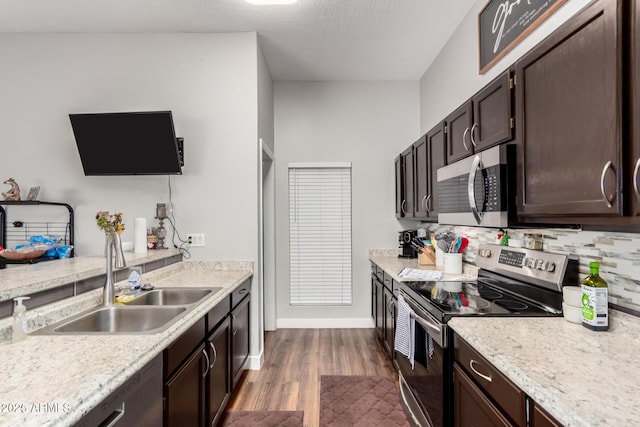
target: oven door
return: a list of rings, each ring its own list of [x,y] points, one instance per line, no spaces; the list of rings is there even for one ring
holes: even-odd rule
[[[400,289],[400,293],[413,311],[411,315],[415,320],[414,340],[415,344],[414,367],[407,358],[400,353],[396,353],[396,362],[399,368],[399,376],[401,399],[404,408],[415,425],[422,427],[440,427],[448,424],[451,419],[450,385],[451,381],[446,380],[450,377],[450,353],[447,341],[447,327],[419,306],[417,302]]]

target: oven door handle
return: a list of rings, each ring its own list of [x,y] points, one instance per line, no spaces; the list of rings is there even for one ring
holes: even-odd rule
[[[425,329],[432,338],[439,346],[443,348],[447,347],[447,344],[443,338],[443,328],[435,323],[433,323],[412,312],[410,316]]]
[[[476,198],[475,189],[476,174],[478,170],[482,167],[480,155],[476,155],[474,159],[469,173],[468,180],[468,194],[469,204],[471,208],[472,213],[477,223],[481,225],[482,221],[483,212],[478,209],[475,198]]]

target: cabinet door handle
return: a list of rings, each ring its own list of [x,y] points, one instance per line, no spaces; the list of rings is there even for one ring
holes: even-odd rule
[[[205,356],[207,369],[206,370],[203,374],[202,377],[205,378],[207,374],[208,374],[210,369],[209,358],[205,347],[202,351],[204,355]]]
[[[423,195],[423,198],[421,202],[421,207],[422,205],[423,210],[428,211],[428,209],[426,205],[427,198],[426,194],[424,197]]]
[[[405,208],[406,204],[406,200],[403,200],[401,206],[401,212],[404,214],[408,213],[407,212]]]
[[[425,210],[426,208],[427,213],[429,213],[431,212],[431,208],[429,206],[430,201],[432,200],[432,196],[429,194],[426,199],[425,206]]]
[[[466,151],[469,151],[469,148],[466,143],[466,136],[469,132],[470,129],[467,127],[464,132],[463,135],[462,140],[464,147]]]
[[[474,123],[471,129],[470,134],[470,140],[474,147],[478,147],[475,141],[474,137],[474,133],[475,129],[477,129],[478,126],[477,123]]]
[[[474,364],[476,364],[480,363],[473,359],[471,359],[469,363],[469,366],[472,371],[479,376],[485,380],[489,382],[492,382],[492,378],[491,376],[480,373],[475,367],[474,369]]]
[[[115,425],[125,414],[125,402],[122,402],[121,407],[122,408],[116,409],[112,412],[107,419],[105,419],[101,425],[105,427],[111,427]]]
[[[215,347],[213,343],[210,340],[209,345],[213,352],[213,360],[211,364],[210,365],[210,369],[214,369],[213,368],[217,360],[217,352]]]
[[[234,337],[238,331],[238,328],[236,324],[237,322],[237,317],[236,319],[235,315],[231,314],[232,319],[232,323],[234,327],[234,331],[233,329],[232,334]]]
[[[638,185],[638,175],[640,168],[640,158],[639,158],[636,163],[634,170],[633,177],[633,185],[636,196],[636,198],[640,200],[640,191]]]
[[[243,294],[247,292],[247,289],[241,289],[239,292],[239,294]]]
[[[611,168],[615,175],[616,173],[615,169],[613,166],[612,161],[608,161],[605,165],[601,174],[600,187],[603,198],[604,198],[608,208],[612,208],[612,204],[615,200],[616,197],[614,193],[611,199],[607,196],[605,188],[605,182],[606,174],[607,170]],[[634,183],[635,186],[635,180]]]

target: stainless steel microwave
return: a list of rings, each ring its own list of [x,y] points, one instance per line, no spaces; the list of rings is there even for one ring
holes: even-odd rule
[[[437,174],[437,184],[439,208],[438,223],[445,224],[496,227],[507,227],[516,223],[516,178],[515,171],[516,165],[515,144],[503,144],[488,149],[438,169]]]

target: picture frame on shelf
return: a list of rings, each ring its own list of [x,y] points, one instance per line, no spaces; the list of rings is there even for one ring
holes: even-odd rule
[[[36,201],[40,190],[40,186],[34,186],[36,187],[31,187],[27,195],[26,201]]]

